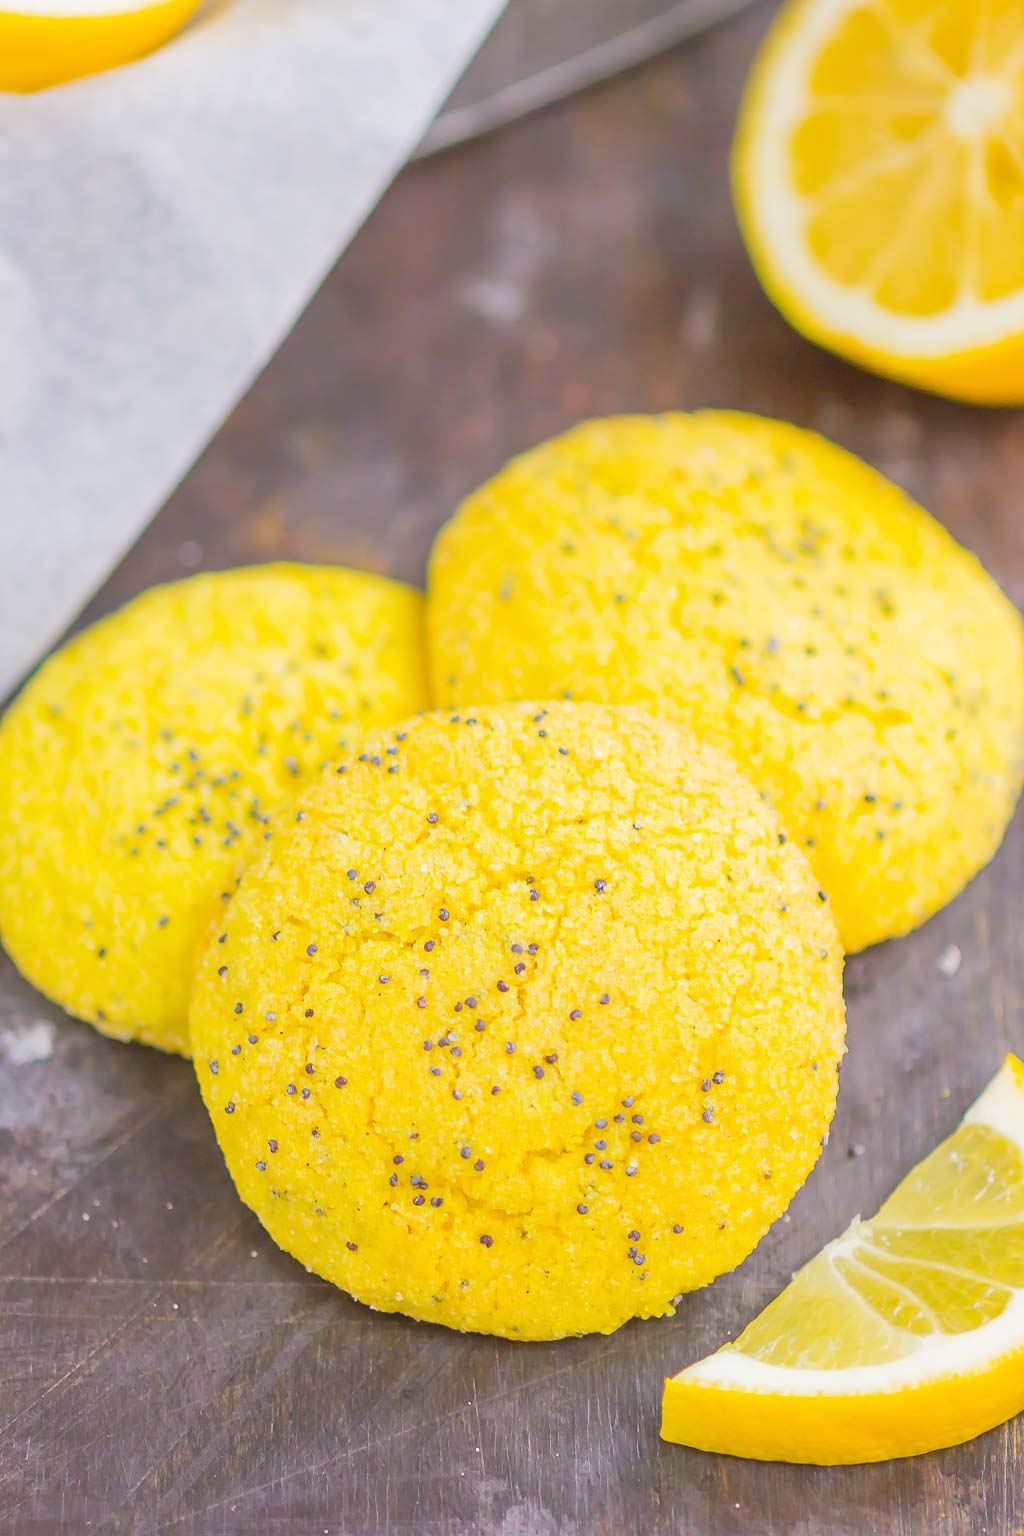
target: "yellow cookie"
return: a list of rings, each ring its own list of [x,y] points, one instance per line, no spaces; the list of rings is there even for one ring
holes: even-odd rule
[[[1000,842],[1020,787],[1024,738],[1024,646],[1020,616],[977,562],[916,504],[866,465],[821,438],[791,426],[735,413],[711,412],[591,421],[521,456],[469,498],[438,537],[431,561],[427,618],[435,701],[446,704],[548,696],[636,703],[678,719],[731,754],[769,798],[831,896],[841,937],[849,951],[906,932],[950,900],[989,859]]]
[[[69,642],[29,682],[0,725],[0,937],[17,966],[40,990],[106,1033],[188,1054],[187,1003],[194,946],[245,860],[271,837],[276,804],[343,747],[352,731],[387,723],[424,705],[420,594],[384,578],[331,568],[280,565],[210,574],[150,590]]]
[[[466,1329],[531,1340],[616,1328],[629,1318],[670,1314],[676,1293],[704,1284],[746,1257],[812,1168],[833,1112],[844,1031],[841,952],[831,914],[799,849],[780,842],[776,818],[724,759],[674,726],[630,709],[556,703],[426,715],[374,740],[303,791],[262,858],[249,868],[198,963],[190,1016],[196,1072],[232,1177],[273,1238],[306,1265],[372,1306]]]

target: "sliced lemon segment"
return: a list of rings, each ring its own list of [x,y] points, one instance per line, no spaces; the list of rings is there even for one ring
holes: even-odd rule
[[[912,1171],[871,1221],[856,1218],[844,1234],[826,1246],[735,1341],[665,1382],[662,1438],[693,1447],[751,1458],[831,1465],[893,1459],[960,1443],[1024,1410],[1024,1063],[1011,1055],[955,1132]]]
[[[734,185],[740,223],[758,274],[782,312],[810,338],[881,373],[949,395],[991,403],[1024,402],[1024,9],[1019,0],[791,0],[776,19],[749,77],[734,148]]]
[[[37,90],[134,60],[158,47],[178,31],[199,7],[201,0],[158,0],[154,3],[133,4],[128,0],[8,0],[5,6],[0,0],[0,90],[22,92]]]

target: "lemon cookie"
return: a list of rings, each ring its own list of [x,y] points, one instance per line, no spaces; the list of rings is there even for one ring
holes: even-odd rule
[[[29,682],[0,725],[0,937],[15,963],[40,990],[108,1034],[187,1053],[187,998],[193,952],[202,925],[229,890],[243,861],[272,836],[274,807],[341,748],[352,731],[396,719],[424,705],[420,594],[387,579],[338,569],[280,565],[203,575],[147,592],[63,646]]]
[[[677,718],[728,752],[768,796],[832,899],[841,937],[850,951],[908,931],[952,898],[995,852],[1019,792],[1024,731],[1024,654],[1020,616],[975,559],[900,490],[840,448],[796,427],[734,413],[710,412],[591,421],[515,460],[466,501],[436,541],[429,574],[428,631],[436,702],[447,704],[548,696],[637,703]]]
[[[813,1166],[833,1112],[844,1029],[841,952],[830,910],[800,850],[781,839],[775,816],[724,758],[679,729],[632,709],[555,703],[425,715],[373,740],[301,792],[260,860],[250,866],[199,960],[190,1011],[195,1070],[232,1178],[275,1241],[306,1265],[377,1309],[527,1340],[614,1329],[629,1318],[668,1314],[678,1293],[705,1283],[746,1257]]]

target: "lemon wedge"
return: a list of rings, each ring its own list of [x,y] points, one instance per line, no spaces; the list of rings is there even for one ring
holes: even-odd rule
[[[665,1382],[661,1436],[676,1443],[749,1458],[830,1465],[894,1459],[960,1443],[1024,1410],[1024,1063],[1011,1056],[953,1134],[912,1171],[871,1221],[855,1220],[843,1235],[826,1246],[735,1341]]]
[[[747,85],[733,152],[734,190],[741,229],[761,281],[783,314],[805,335],[872,370],[953,397],[988,403],[1024,402],[1024,7],[1019,0],[789,0],[768,33]]]
[[[159,46],[176,33],[199,7],[200,0],[160,0],[156,3],[133,4],[115,0],[19,0],[14,6],[0,4],[0,90],[22,92],[33,91],[134,60]]]

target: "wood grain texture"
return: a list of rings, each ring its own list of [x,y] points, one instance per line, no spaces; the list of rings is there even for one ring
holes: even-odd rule
[[[14,1536],[94,1532],[181,1536],[471,1536],[562,1536],[795,1533],[799,1536],[1014,1536],[1024,1528],[1024,1423],[1001,1427],[970,1446],[904,1463],[830,1471],[751,1465],[662,1445],[657,1438],[660,1379],[731,1336],[855,1213],[869,1211],[955,1121],[1010,1046],[1024,1045],[1024,950],[1020,942],[1024,818],[1019,816],[1000,855],[960,900],[912,937],[862,955],[848,965],[850,1044],[832,1142],[792,1210],[739,1271],[684,1301],[675,1320],[631,1325],[613,1337],[519,1346],[375,1315],[319,1282],[274,1248],[232,1193],[186,1064],[108,1042],[45,1003],[0,960],[0,1498],[0,1532]],[[348,562],[420,580],[431,536],[459,496],[513,452],[589,413],[717,403],[782,415],[827,432],[908,486],[985,560],[1018,602],[1024,599],[1024,415],[959,408],[870,378],[809,347],[777,318],[757,288],[735,235],[726,186],[727,143],[741,77],[771,7],[625,79],[403,175],[327,283],[291,339],[90,610],[92,617],[147,585],[194,569],[283,556]],[[950,942],[963,950],[961,971],[947,980],[936,961]]]

